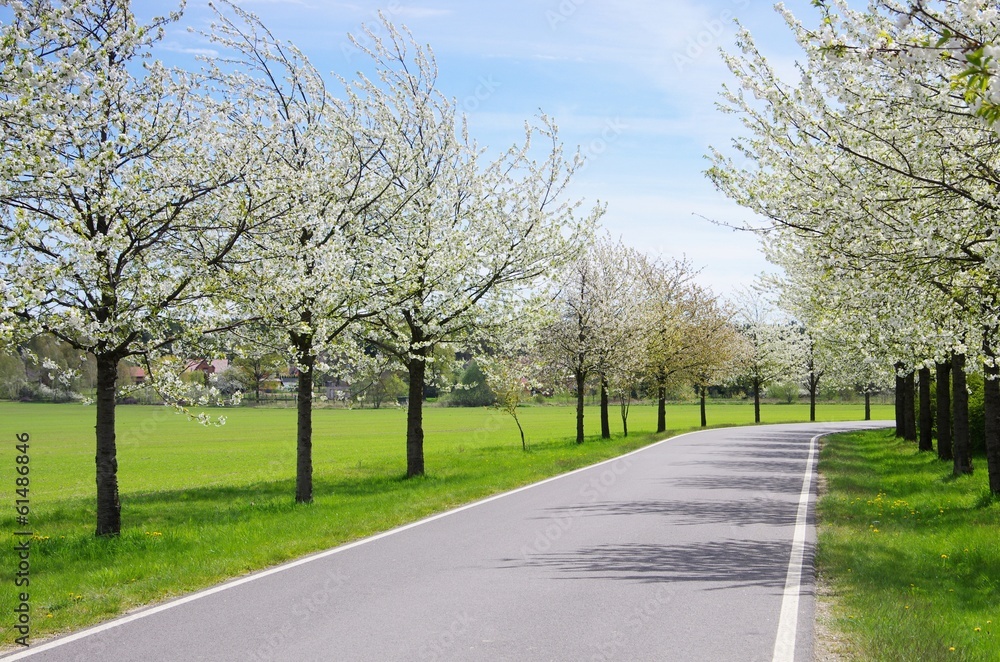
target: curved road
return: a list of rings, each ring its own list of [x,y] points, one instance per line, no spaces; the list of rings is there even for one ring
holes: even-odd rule
[[[278,660],[585,660],[782,661],[811,659],[813,610],[811,555],[816,435],[833,431],[881,425],[841,423],[717,429],[679,436],[615,460],[508,493],[378,536],[230,582],[3,658],[43,660],[215,661]]]

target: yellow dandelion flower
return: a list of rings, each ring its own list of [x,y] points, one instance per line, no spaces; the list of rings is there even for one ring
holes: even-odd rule
[[[977,627],[973,629],[975,630],[973,631],[977,632],[981,632],[981,628],[979,627]]]
[[[941,557],[943,559],[947,559],[948,557],[948,555],[946,554],[942,554]]]

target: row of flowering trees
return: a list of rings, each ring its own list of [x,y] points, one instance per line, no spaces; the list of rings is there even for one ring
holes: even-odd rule
[[[969,452],[966,371],[985,374],[986,441],[991,491],[1000,493],[1000,366],[997,362],[1000,315],[997,191],[1000,186],[1000,137],[991,124],[995,114],[995,42],[1000,24],[996,3],[974,0],[968,2],[876,0],[867,10],[854,11],[842,0],[817,1],[817,27],[810,27],[782,8],[787,24],[805,53],[798,82],[783,81],[758,51],[748,31],[739,33],[740,54],[726,57],[740,87],[725,91],[724,109],[741,117],[748,134],[734,142],[734,155],[714,151],[709,176],[723,192],[768,220],[761,226],[769,256],[787,272],[786,292],[810,327],[838,342],[859,365],[895,365],[900,394],[912,393],[912,373],[920,371],[922,412],[930,413],[929,383],[932,368],[939,377],[939,412],[953,421],[939,420],[940,442],[952,443],[955,474],[972,472]],[[930,418],[922,423],[929,438]]]
[[[470,138],[453,102],[437,90],[433,55],[386,22],[383,39],[371,31],[356,44],[370,57],[376,77],[339,80],[335,95],[304,54],[273,36],[253,15],[226,4],[207,33],[222,53],[195,72],[171,69],[149,57],[175,14],[140,25],[127,2],[35,0],[11,5],[12,18],[0,34],[0,128],[4,137],[0,167],[0,288],[0,338],[7,348],[48,333],[97,361],[97,535],[116,535],[121,529],[115,436],[115,407],[119,364],[138,362],[168,400],[188,393],[169,357],[205,353],[213,344],[238,345],[246,354],[278,348],[292,358],[300,372],[296,500],[311,501],[311,381],[324,356],[363,358],[370,347],[396,358],[409,371],[411,392],[407,434],[407,474],[424,473],[420,392],[435,345],[470,343],[510,316],[539,277],[573,259],[604,209],[583,212],[563,192],[579,160],[564,154],[554,126],[546,117],[525,126],[524,140],[491,160]],[[218,395],[207,389],[203,403]]]

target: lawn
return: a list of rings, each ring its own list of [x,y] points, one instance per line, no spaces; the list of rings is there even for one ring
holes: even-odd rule
[[[975,474],[955,479],[951,474],[951,464],[939,461],[934,453],[919,453],[915,444],[895,439],[891,430],[840,435],[827,439],[821,454],[820,471],[827,479],[829,491],[819,502],[819,540],[816,565],[831,594],[832,629],[838,632],[845,659],[871,661],[1000,661],[1000,500],[989,497],[985,458],[979,458]]]
[[[138,606],[214,584],[219,581],[378,532],[466,502],[618,455],[656,440],[654,407],[634,406],[629,419],[630,437],[601,441],[596,407],[587,409],[588,441],[580,447],[573,443],[574,411],[563,407],[525,407],[520,414],[532,452],[522,453],[515,424],[506,414],[486,409],[427,408],[425,416],[427,478],[405,480],[405,412],[397,409],[367,410],[320,409],[314,416],[315,503],[305,506],[293,503],[295,410],[239,408],[227,411],[228,422],[222,427],[202,427],[162,407],[123,406],[118,409],[119,474],[124,532],[115,540],[94,538],[94,408],[75,405],[0,403],[0,436],[9,442],[0,466],[0,480],[11,503],[0,518],[3,550],[0,582],[12,588],[17,561],[12,552],[18,527],[14,519],[15,434],[30,433],[30,458],[31,600],[33,637],[92,624]],[[750,424],[753,407],[741,404],[709,404],[709,424]],[[670,405],[667,422],[672,433],[695,428],[699,423],[697,405]],[[807,405],[771,405],[762,409],[765,423],[807,420]],[[856,420],[863,411],[859,405],[820,405],[821,420]],[[11,615],[15,591],[0,591],[0,610]],[[4,645],[15,640],[10,618],[0,621]],[[890,407],[875,407],[874,418],[890,416]],[[612,416],[612,430],[620,430],[620,420]]]

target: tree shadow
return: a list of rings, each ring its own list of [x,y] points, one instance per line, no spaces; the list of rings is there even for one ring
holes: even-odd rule
[[[668,479],[664,481],[670,486],[691,489],[702,489],[743,491],[760,491],[787,494],[801,494],[803,479],[801,475],[773,474],[760,476],[716,475],[692,476]]]
[[[715,467],[727,471],[734,471],[766,475],[796,473],[801,478],[803,468],[800,463],[782,462],[776,461],[750,460],[734,458],[730,461],[714,460],[677,463],[672,466],[684,466]]]
[[[737,449],[727,452],[716,452],[711,455],[730,457],[736,460],[743,458],[756,458],[765,460],[770,459],[781,461],[788,461],[803,462],[808,459],[809,454],[806,450],[789,447],[785,450],[751,450]]]
[[[734,526],[765,525],[779,526],[795,523],[798,504],[763,498],[739,500],[713,501],[651,500],[623,502],[601,502],[549,509],[545,519],[571,517],[587,517],[643,515],[654,515],[669,518],[671,525],[729,524]]]
[[[606,579],[644,583],[692,582],[720,584],[703,590],[720,590],[743,587],[760,586],[782,590],[785,585],[791,542],[728,540],[695,544],[673,545],[641,544],[601,545],[570,552],[532,554],[522,559],[503,559],[504,568],[542,568],[565,574],[568,578]],[[802,577],[804,593],[812,593],[812,578],[809,572]],[[806,552],[812,554],[811,545]]]
[[[201,525],[252,521],[263,515],[283,516],[312,505],[295,503],[295,478],[287,478],[236,485],[214,485],[175,489],[121,492],[121,500],[126,526],[167,530],[192,524]],[[314,476],[313,485],[314,498],[318,500],[333,496],[339,499],[364,502],[367,498],[386,497],[399,493],[411,493],[415,495],[447,488],[448,484],[459,480],[453,477],[423,477],[419,480],[408,479],[402,474],[329,477]],[[82,509],[93,509],[90,499],[75,499],[65,502],[61,507],[39,513],[39,525],[58,527],[76,524]]]

